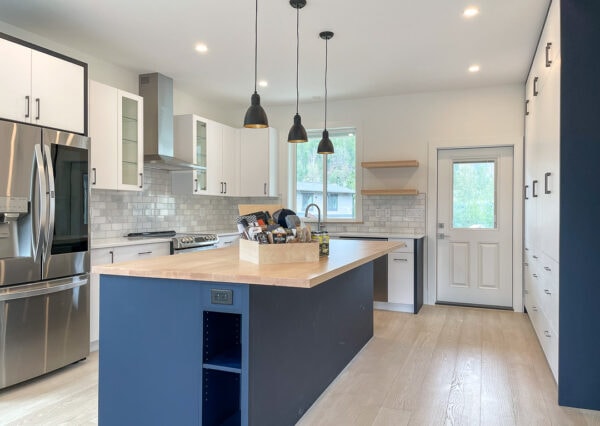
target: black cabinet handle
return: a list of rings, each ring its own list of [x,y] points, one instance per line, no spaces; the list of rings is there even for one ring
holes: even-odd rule
[[[528,106],[530,101],[528,100],[526,100],[525,103],[525,114],[527,117],[530,113],[528,109]]]
[[[538,182],[539,181],[535,180],[532,183],[532,196],[535,198],[539,196],[536,193],[536,186]]]
[[[536,76],[534,79],[533,84],[533,96],[537,96],[539,93],[539,91],[537,89],[537,84],[539,79],[540,78]]]
[[[143,173],[139,173],[140,181],[139,188],[143,188]]]
[[[92,168],[93,174],[93,180],[92,185],[96,185],[97,179],[97,172],[96,168]]]
[[[224,182],[224,194],[227,194],[227,182]]]
[[[527,195],[527,190],[529,187],[529,185],[525,185],[524,188],[524,199],[527,200],[530,198]]]
[[[552,62],[549,58],[549,52],[553,43],[549,42],[547,44],[546,42],[545,53],[545,65],[546,67],[550,67],[552,63]]]
[[[35,118],[37,120],[41,119],[40,118],[40,99],[38,98],[36,98],[37,113],[37,114]]]
[[[544,189],[544,193],[546,194],[550,194],[551,192],[548,188],[548,178],[552,175],[550,174],[552,173],[548,172],[544,174],[544,185],[545,185]]]
[[[25,96],[27,109],[26,111],[25,118],[29,118],[30,114],[30,96]]]
[[[267,183],[264,183],[264,195],[267,195]]]
[[[109,252],[111,256],[111,264],[114,263],[114,253],[113,251],[109,251]]]
[[[194,179],[195,184],[194,191],[194,192],[198,192],[198,179]]]

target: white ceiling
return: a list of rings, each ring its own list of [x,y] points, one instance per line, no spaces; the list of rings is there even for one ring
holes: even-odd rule
[[[324,90],[325,42],[317,35],[325,29],[336,33],[329,45],[328,100],[348,99],[416,92],[466,88],[524,82],[550,0],[394,0],[307,0],[307,4],[300,12],[300,102],[312,102],[323,98]],[[173,78],[179,87],[207,101],[241,105],[248,104],[253,88],[254,58],[254,0],[1,0],[0,5],[0,20],[138,73],[159,72]],[[296,29],[296,13],[287,0],[259,0],[258,43],[258,78],[268,80],[270,86],[258,89],[263,105],[295,103]],[[464,8],[471,5],[479,6],[481,14],[468,20],[461,15]],[[205,42],[210,51],[201,56],[193,49],[197,42]],[[467,67],[474,63],[480,64],[482,70],[476,74],[467,73]]]

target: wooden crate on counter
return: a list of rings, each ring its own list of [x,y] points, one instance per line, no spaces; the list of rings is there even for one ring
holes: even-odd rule
[[[315,242],[303,243],[273,244],[258,244],[258,242],[241,239],[239,246],[239,254],[240,260],[242,260],[258,264],[273,264],[288,263],[315,262],[319,262],[319,244]]]

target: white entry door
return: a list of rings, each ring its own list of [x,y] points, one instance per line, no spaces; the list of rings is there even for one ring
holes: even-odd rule
[[[437,238],[437,302],[504,307],[513,307],[512,282],[512,245],[513,207],[512,203],[513,179],[513,147],[493,147],[485,148],[447,149],[438,151]]]

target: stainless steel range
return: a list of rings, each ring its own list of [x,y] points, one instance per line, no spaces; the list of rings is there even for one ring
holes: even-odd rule
[[[211,234],[191,233],[189,234],[177,234],[172,237],[172,254],[178,254],[216,248],[219,242],[218,234]]]
[[[174,231],[150,231],[152,232],[132,233],[128,234],[127,237],[132,238],[152,238],[171,237],[171,254],[180,254],[209,249],[217,248],[219,243],[219,239],[217,234],[201,233],[177,233]]]

